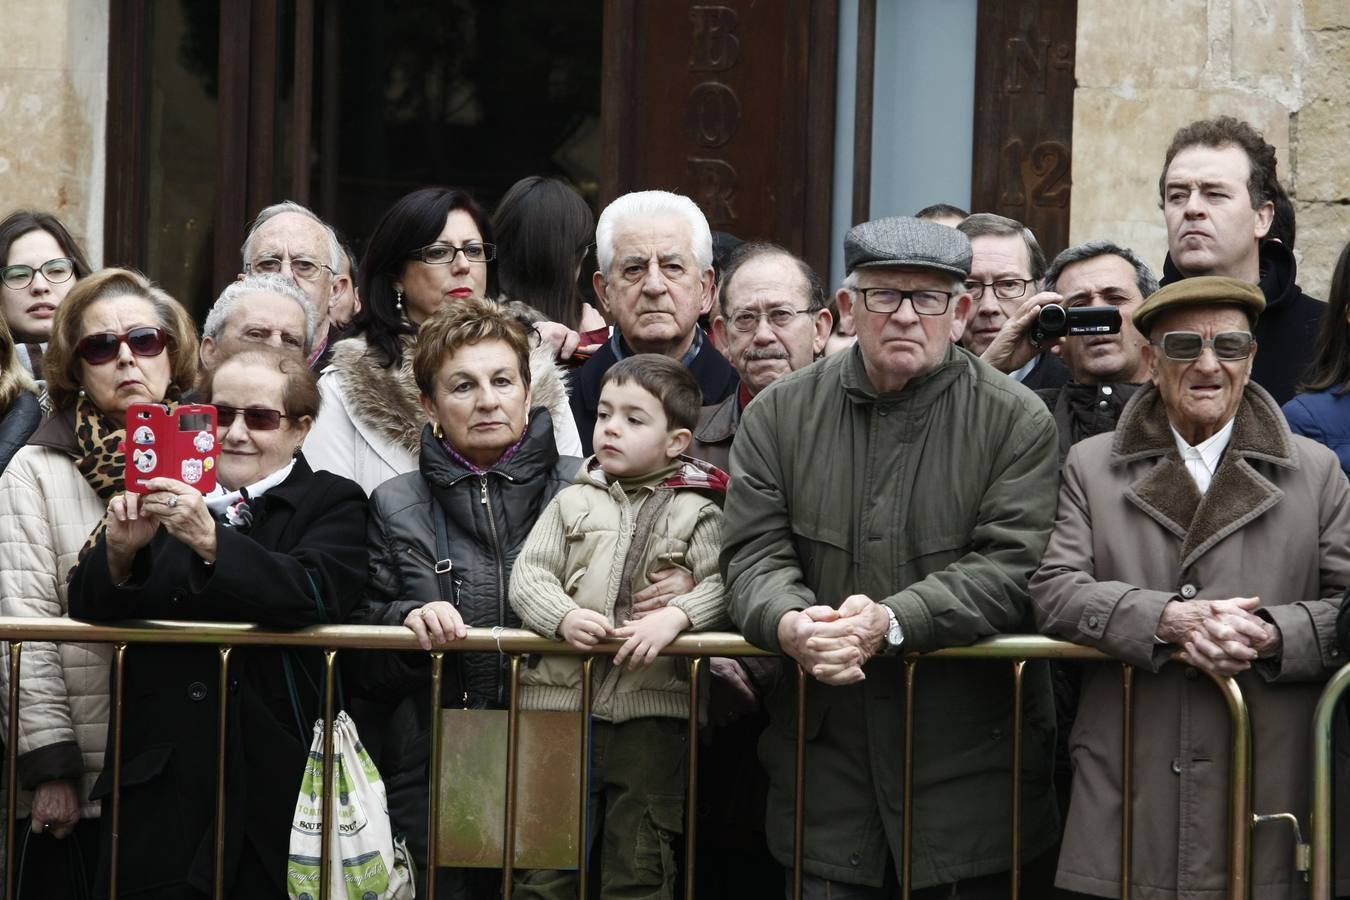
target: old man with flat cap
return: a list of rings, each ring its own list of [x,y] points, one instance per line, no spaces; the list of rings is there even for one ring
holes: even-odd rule
[[[857,225],[845,237],[847,279],[835,299],[856,324],[856,347],[779,378],[746,407],[730,458],[732,482],[726,505],[722,562],[733,618],[750,641],[790,656],[805,671],[805,897],[894,898],[907,877],[915,899],[1007,897],[1011,878],[1012,684],[1007,665],[926,661],[918,667],[914,693],[913,780],[908,798],[904,780],[906,691],[902,655],[967,644],[1030,622],[1026,581],[1042,554],[1051,524],[1056,478],[1056,431],[1046,408],[1033,394],[950,341],[953,321],[968,314],[969,240],[954,229],[918,219],[890,218]],[[1050,788],[1053,715],[1047,672],[1032,665],[1025,675],[1022,818],[1024,859],[1042,853],[1055,839],[1056,812]],[[759,748],[770,777],[767,830],[771,852],[789,872],[793,861],[797,678],[784,678],[769,699],[770,723]],[[909,867],[904,871],[903,809],[914,804]]]
[[[1134,314],[1134,325],[1146,337],[1152,384],[1140,390],[1122,412],[1116,431],[1080,441],[1067,456],[1054,532],[1030,587],[1038,623],[1043,632],[1092,646],[1135,667],[1131,896],[1159,900],[1227,897],[1230,723],[1225,701],[1205,674],[1235,677],[1249,708],[1253,732],[1253,813],[1294,813],[1307,835],[1311,720],[1324,679],[1345,662],[1336,645],[1335,620],[1350,579],[1350,489],[1332,450],[1290,432],[1279,407],[1265,390],[1249,380],[1254,354],[1253,326],[1265,305],[1261,291],[1250,283],[1226,277],[1197,277],[1175,282],[1154,293]],[[1099,665],[1088,672],[1070,744],[1075,778],[1057,878],[1059,887],[1098,896],[1120,896],[1123,720],[1120,670]],[[1251,897],[1260,900],[1306,896],[1306,885],[1297,871],[1293,830],[1274,821],[1252,829]],[[1350,893],[1350,867],[1341,866],[1337,895]],[[1339,829],[1337,859],[1347,859],[1349,829]]]

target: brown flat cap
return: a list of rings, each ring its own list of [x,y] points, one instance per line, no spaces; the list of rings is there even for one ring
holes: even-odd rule
[[[1132,318],[1135,328],[1147,338],[1155,319],[1163,312],[1184,307],[1215,305],[1231,305],[1240,307],[1253,325],[1265,306],[1265,297],[1258,286],[1235,278],[1214,276],[1197,276],[1173,282],[1155,292],[1137,309]]]

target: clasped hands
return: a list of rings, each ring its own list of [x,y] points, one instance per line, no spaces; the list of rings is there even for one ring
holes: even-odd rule
[[[820,605],[786,613],[779,621],[777,634],[782,650],[800,664],[804,670],[823,683],[834,685],[852,684],[864,680],[863,666],[880,650],[889,626],[889,618],[884,607],[865,595],[855,594],[848,596],[838,608]]]
[[[1253,614],[1260,605],[1260,597],[1238,597],[1229,599],[1172,601],[1166,605],[1160,618],[1156,634],[1161,640],[1183,647],[1182,660],[1200,669],[1220,675],[1232,676],[1249,669],[1254,660],[1278,655],[1282,646],[1282,636],[1278,627]]]

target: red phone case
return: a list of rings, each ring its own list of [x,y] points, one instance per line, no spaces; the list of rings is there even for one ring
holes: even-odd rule
[[[193,486],[204,494],[214,489],[219,448],[216,436],[216,409],[209,405],[183,405],[170,412],[162,405],[137,403],[130,406],[125,416],[127,439],[123,445],[126,458],[125,490],[137,493],[146,493],[145,481],[159,477],[172,478]]]

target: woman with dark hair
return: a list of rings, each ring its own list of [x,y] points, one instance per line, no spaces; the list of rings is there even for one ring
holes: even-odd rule
[[[42,410],[38,400],[36,384],[19,362],[18,354],[10,330],[0,317],[0,473],[2,473],[17,450],[23,446],[41,421]]]
[[[208,494],[177,478],[151,478],[144,494],[118,494],[109,501],[105,532],[73,575],[69,591],[71,615],[95,621],[153,618],[246,622],[283,630],[341,620],[357,603],[367,570],[365,538],[366,499],[355,484],[330,474],[312,472],[298,454],[320,405],[314,375],[302,359],[268,348],[243,350],[213,368],[200,392],[217,409],[218,483]],[[214,871],[220,655],[214,647],[199,645],[139,645],[128,649],[123,667],[121,736],[108,736],[108,754],[119,740],[122,754],[118,896],[201,897],[195,888],[211,883]],[[285,897],[291,824],[315,720],[322,715],[323,664],[319,651],[237,646],[230,659],[225,752],[224,897]],[[106,883],[111,847],[111,823],[104,823],[101,884]],[[94,796],[111,796],[112,772],[106,767]]]
[[[498,274],[502,295],[507,299],[527,303],[551,321],[566,325],[570,330],[583,332],[605,327],[605,320],[578,290],[578,270],[594,237],[594,215],[580,195],[569,185],[557,179],[531,175],[516,182],[501,199],[492,220],[498,239]]]
[[[1322,443],[1337,453],[1343,470],[1350,476],[1350,243],[1340,253],[1332,279],[1330,292],[1321,323],[1317,344],[1317,354],[1299,394],[1282,407],[1292,431]]]
[[[91,268],[82,250],[60,220],[48,213],[29,210],[20,210],[8,215],[0,225],[0,312],[13,335],[22,365],[34,379],[42,381],[42,349],[49,337],[57,308],[76,281],[89,275]]]
[[[48,390],[55,412],[40,425],[0,477],[0,510],[4,510],[6,537],[0,544],[0,615],[51,618],[66,616],[69,573],[98,540],[107,503],[123,492],[125,415],[132,403],[173,401],[196,380],[198,343],[195,326],[183,307],[137,272],[108,268],[81,280],[57,308],[45,361]],[[24,643],[20,678],[17,755],[20,816],[26,817],[20,895],[46,898],[89,897],[87,879],[95,865],[100,806],[89,794],[103,767],[109,714],[108,665],[113,649],[106,644],[30,641]],[[0,645],[0,731],[7,727],[9,688],[8,646]]]
[[[376,226],[360,268],[360,294],[364,306],[357,323],[364,333],[338,343],[319,385],[324,407],[303,450],[311,466],[354,480],[369,494],[389,477],[416,470],[426,418],[411,368],[419,327],[443,305],[495,294],[493,262],[495,251],[490,223],[470,195],[452,188],[423,188],[398,200]],[[553,345],[543,340],[530,357],[536,401],[550,410],[561,453],[580,454],[580,445],[561,374],[553,362]]]

